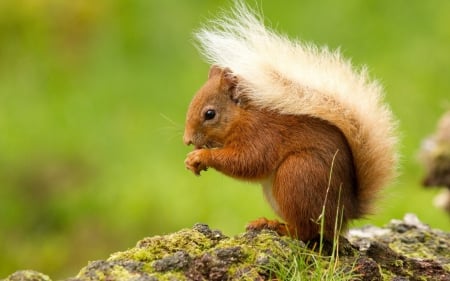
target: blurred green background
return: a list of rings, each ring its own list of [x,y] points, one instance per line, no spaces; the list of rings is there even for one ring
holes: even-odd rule
[[[205,80],[209,66],[201,58],[193,45],[192,31],[230,5],[230,1],[82,0],[1,0],[0,5],[0,279],[16,270],[29,268],[44,272],[55,278],[73,276],[88,260],[103,259],[110,253],[132,247],[138,239],[152,235],[168,233],[201,221],[230,235],[241,232],[248,221],[261,216],[274,217],[258,186],[239,182],[225,177],[212,170],[197,178],[184,169],[183,160],[190,149],[181,142],[185,112],[192,96]],[[433,227],[450,230],[449,216],[431,205],[437,189],[425,190],[419,184],[424,171],[416,159],[421,139],[433,132],[438,118],[450,105],[450,2],[446,0],[426,1],[310,1],[258,1],[269,24],[291,36],[340,49],[358,65],[367,63],[373,76],[381,80],[386,89],[387,99],[400,122],[402,165],[400,177],[387,191],[377,214],[354,225],[369,223],[383,225],[393,218],[402,218],[406,212],[413,212]]]

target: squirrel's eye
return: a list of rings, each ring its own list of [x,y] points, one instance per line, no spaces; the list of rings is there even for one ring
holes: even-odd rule
[[[207,110],[204,114],[204,116],[205,120],[209,120],[213,119],[216,115],[216,114],[215,110]]]

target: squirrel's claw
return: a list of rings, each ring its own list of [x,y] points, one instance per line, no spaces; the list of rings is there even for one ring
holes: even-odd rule
[[[200,176],[200,172],[202,171],[206,171],[207,167],[202,156],[202,154],[204,149],[198,149],[189,153],[185,161],[185,165],[188,170],[192,171],[195,175]]]

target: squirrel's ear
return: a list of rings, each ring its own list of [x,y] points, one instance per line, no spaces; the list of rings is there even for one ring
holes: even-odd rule
[[[229,68],[222,68],[216,65],[212,65],[209,71],[208,79],[209,77],[209,79],[215,76],[220,76],[220,80],[221,86],[222,86],[228,90],[232,89],[233,88],[237,85],[238,80],[236,76],[232,72]]]
[[[236,87],[238,83],[238,79],[236,75],[235,76],[229,68],[224,68],[222,72],[221,81],[221,85],[228,90],[232,90]]]
[[[214,76],[218,75],[222,75],[221,74],[223,70],[223,69],[216,65],[212,65],[209,71],[208,78],[209,79]]]
[[[209,72],[209,78],[216,76],[220,76],[220,87],[224,90],[229,94],[231,99],[237,104],[241,103],[240,102],[240,99],[238,94],[237,85],[239,80],[237,76],[234,74],[232,72],[229,68],[222,68],[216,65],[212,65]]]
[[[227,94],[229,95],[230,99],[238,105],[241,105],[241,98],[238,85],[239,79],[229,68],[225,68],[222,73],[221,82],[221,86],[225,89]]]

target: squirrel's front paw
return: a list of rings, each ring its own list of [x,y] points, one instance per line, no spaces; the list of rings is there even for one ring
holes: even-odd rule
[[[193,151],[189,153],[188,153],[187,157],[185,161],[185,165],[187,169],[192,171],[194,174],[199,175],[202,170],[207,170],[207,166],[206,161],[209,154],[209,151],[206,149],[197,149]]]

